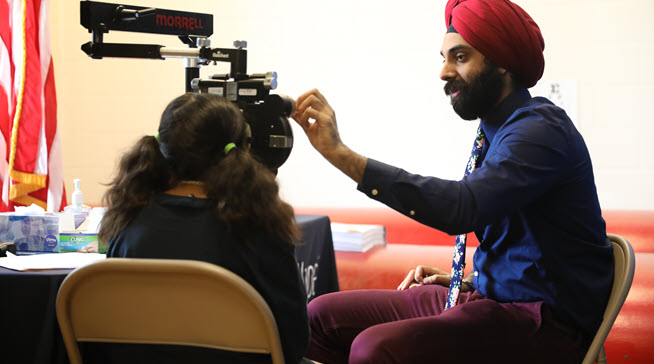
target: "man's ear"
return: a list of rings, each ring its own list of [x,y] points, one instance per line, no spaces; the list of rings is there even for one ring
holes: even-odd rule
[[[522,86],[523,84],[521,78],[516,74],[513,72],[507,70],[505,74],[509,76],[512,84],[517,88],[524,87]]]

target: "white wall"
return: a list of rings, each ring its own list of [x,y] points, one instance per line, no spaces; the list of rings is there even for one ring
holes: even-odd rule
[[[320,1],[284,0],[276,1],[130,0],[129,4],[214,14],[214,34],[211,38],[213,47],[230,47],[234,39],[248,40],[248,72],[278,71],[280,92],[294,97],[317,86],[335,108],[343,141],[359,153],[422,174],[457,179],[462,175],[477,124],[458,119],[442,91],[443,84],[438,77],[442,60],[439,53],[445,28],[443,11],[446,0],[382,1]],[[609,209],[653,209],[654,164],[648,146],[654,131],[648,108],[654,95],[654,72],[650,61],[654,58],[654,3],[648,0],[516,0],[539,24],[545,39],[545,80],[577,80],[578,92],[578,125],[587,142],[593,159],[602,208]],[[92,38],[79,23],[79,1],[51,0],[52,26],[60,126],[64,145],[64,165],[69,197],[73,178],[81,178],[86,202],[99,203],[119,155],[141,135],[156,133],[159,115],[168,102],[183,91],[183,63],[180,59],[163,61],[113,59],[91,60],[79,48]],[[355,190],[355,183],[327,164],[310,146],[300,128],[294,125],[295,145],[290,158],[280,170],[279,180],[284,198],[296,206],[381,206]],[[183,47],[175,37],[112,32],[105,36],[105,42],[155,43],[171,47]],[[225,71],[225,67],[203,68],[203,75]]]

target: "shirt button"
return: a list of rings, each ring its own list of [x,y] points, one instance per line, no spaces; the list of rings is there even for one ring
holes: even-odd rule
[[[378,191],[377,189],[373,189],[371,192],[373,196],[374,196],[378,195]]]
[[[415,215],[415,211],[413,210],[411,210],[410,213],[410,215],[414,216]]]
[[[478,275],[478,271],[475,271],[474,274],[475,277],[479,276]]]

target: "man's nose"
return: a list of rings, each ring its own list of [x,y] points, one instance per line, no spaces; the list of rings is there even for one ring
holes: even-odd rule
[[[456,72],[454,67],[450,62],[446,61],[443,64],[440,74],[440,76],[441,80],[446,81],[456,78]]]

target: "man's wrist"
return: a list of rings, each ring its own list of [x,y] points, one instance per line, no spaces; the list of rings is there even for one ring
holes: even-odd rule
[[[353,151],[343,144],[340,144],[338,147],[334,148],[331,152],[322,154],[324,158],[333,165],[355,181],[359,185],[362,181],[367,159]]]
[[[466,289],[466,290],[473,291],[475,290],[475,288],[471,282],[468,282],[464,280],[462,280],[462,285],[464,285]]]
[[[321,152],[322,156],[333,165],[338,167],[338,164],[342,161],[347,159],[348,154],[352,152],[348,147],[341,143],[337,146],[329,149],[325,151]]]
[[[471,291],[474,291],[475,289],[473,282],[474,276],[475,271],[473,269],[467,276],[462,279],[462,285],[465,284],[466,286],[465,288]]]

